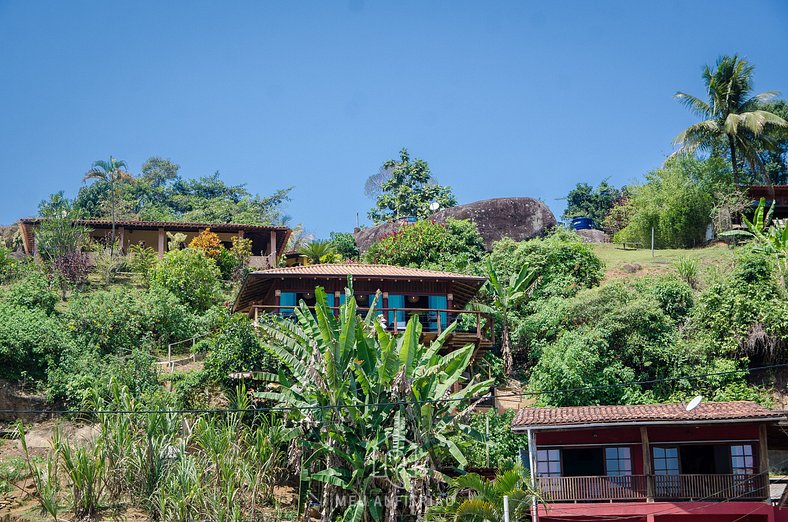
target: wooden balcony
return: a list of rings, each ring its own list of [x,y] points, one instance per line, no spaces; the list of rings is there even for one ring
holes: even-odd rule
[[[396,335],[404,331],[408,320],[413,316],[417,316],[422,328],[422,342],[431,342],[450,324],[457,321],[458,325],[447,340],[444,346],[448,351],[473,343],[480,351],[485,351],[493,346],[493,322],[491,317],[487,314],[477,311],[445,309],[403,308],[375,308],[376,316],[382,318],[381,323],[386,330]],[[256,324],[261,314],[275,314],[284,317],[293,317],[295,307],[291,306],[261,305],[253,305],[253,316]],[[357,312],[363,316],[368,312],[369,308],[363,308],[359,307]],[[337,315],[340,307],[330,307]]]
[[[667,501],[719,501],[742,500],[759,501],[768,499],[768,473],[747,475],[711,474],[598,476],[574,477],[542,477],[538,480],[540,493],[549,502],[644,501],[648,500]]]

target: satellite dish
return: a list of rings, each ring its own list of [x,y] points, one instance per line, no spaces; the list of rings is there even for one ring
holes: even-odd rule
[[[437,202],[431,202],[429,206],[429,209],[434,212],[438,210],[440,208],[440,204]]]
[[[701,396],[697,396],[694,398],[687,404],[686,409],[688,412],[693,410],[699,406],[703,399],[703,397]]]

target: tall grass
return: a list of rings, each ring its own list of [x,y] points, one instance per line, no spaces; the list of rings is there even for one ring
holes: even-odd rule
[[[279,418],[247,415],[240,413],[185,416],[166,412],[174,407],[172,398],[162,394],[141,402],[123,388],[112,382],[110,394],[95,392],[88,399],[85,405],[99,412],[125,412],[120,414],[100,413],[96,416],[96,433],[92,439],[81,444],[70,441],[57,430],[52,438],[52,450],[44,466],[27,459],[37,487],[37,497],[43,511],[58,521],[65,505],[76,519],[92,517],[109,508],[135,506],[147,511],[153,520],[172,521],[214,520],[221,521],[272,520],[265,510],[273,504],[273,487],[283,479],[287,456],[286,446],[296,437],[297,432],[284,426]],[[249,408],[246,389],[240,388],[232,399],[234,407]]]

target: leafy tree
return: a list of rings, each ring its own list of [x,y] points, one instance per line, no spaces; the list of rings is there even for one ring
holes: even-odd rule
[[[376,205],[368,214],[369,218],[376,224],[406,216],[415,216],[419,218],[426,218],[434,212],[429,208],[431,203],[436,202],[443,208],[455,206],[457,202],[450,187],[437,184],[432,177],[427,162],[421,159],[411,160],[407,150],[403,148],[400,152],[400,161],[388,160],[383,165],[383,171],[388,173],[386,179],[380,183],[380,192],[377,197]]]
[[[200,251],[188,248],[181,250],[167,252],[164,257],[150,273],[150,283],[151,289],[160,288],[170,291],[183,303],[188,305],[199,311],[207,310],[213,303],[217,296],[219,279],[221,274],[215,262],[207,257]]]
[[[343,259],[348,260],[355,260],[359,258],[360,253],[356,244],[354,235],[352,233],[332,232],[330,234],[330,240],[335,251],[342,256]]]
[[[139,345],[145,329],[145,321],[138,294],[122,288],[114,288],[107,290],[101,290],[87,294],[78,295],[71,299],[67,310],[63,318],[68,329],[74,333],[82,347],[94,347],[102,354],[126,355]]]
[[[437,504],[429,510],[426,520],[430,522],[484,522],[504,520],[504,497],[509,497],[509,519],[513,522],[525,522],[531,520],[530,510],[534,497],[539,494],[531,489],[521,468],[513,468],[498,474],[494,480],[489,480],[473,473],[466,474],[449,480],[449,502],[445,504]]]
[[[788,184],[788,131],[776,132],[773,131],[770,135],[771,139],[768,147],[761,151],[761,156],[765,173],[765,181],[778,185]],[[780,117],[784,120],[788,121],[788,102],[781,100],[774,100],[767,103],[763,104],[761,108]],[[750,176],[756,179],[756,176],[752,175]]]
[[[685,129],[674,140],[674,144],[682,146],[678,152],[692,152],[698,149],[714,151],[723,139],[727,144],[734,180],[739,182],[740,160],[745,160],[753,167],[762,163],[757,151],[763,147],[771,148],[773,139],[769,134],[770,130],[788,128],[788,122],[779,116],[762,108],[763,104],[779,94],[771,90],[752,96],[752,88],[754,67],[747,60],[734,56],[721,56],[712,70],[708,65],[704,67],[703,78],[709,101],[678,91],[675,97],[693,112],[706,119]]]
[[[100,180],[109,185],[112,227],[111,234],[111,253],[114,253],[114,249],[116,240],[116,212],[119,196],[119,185],[133,180],[133,176],[126,171],[127,166],[125,162],[110,156],[109,161],[99,160],[95,161],[90,170],[83,176],[83,181],[94,180]]]
[[[383,238],[372,244],[364,255],[366,262],[425,268],[432,268],[456,270],[465,270],[482,259],[484,252],[484,242],[475,224],[466,220],[457,220],[449,218],[445,224],[424,220],[411,224],[404,225],[389,236]]]
[[[295,311],[296,322],[278,318],[260,325],[268,347],[288,372],[260,376],[279,385],[271,391],[257,392],[258,397],[271,400],[282,406],[327,406],[323,408],[305,408],[292,411],[293,421],[303,427],[302,447],[305,452],[301,469],[311,469],[310,480],[323,482],[322,518],[332,521],[342,514],[343,520],[393,520],[397,514],[423,516],[424,502],[434,483],[436,452],[447,452],[463,466],[467,461],[450,436],[468,430],[460,422],[459,412],[468,405],[463,402],[487,390],[492,381],[465,380],[463,376],[473,358],[473,346],[469,345],[445,355],[439,353],[446,338],[456,328],[454,323],[428,347],[420,344],[421,326],[416,318],[410,319],[403,334],[396,337],[383,330],[371,310],[363,320],[358,314],[352,290],[346,291],[346,299],[337,319],[325,303],[325,291],[316,288],[317,306],[313,314],[303,301]],[[407,505],[397,503],[403,493],[410,497]]]
[[[571,190],[567,196],[567,207],[562,215],[562,219],[572,219],[576,217],[590,217],[597,227],[601,226],[605,217],[612,208],[619,202],[622,197],[622,191],[607,183],[607,181],[602,181],[596,189],[586,183],[579,183]]]
[[[143,164],[140,175],[132,178],[133,183],[117,183],[113,185],[99,175],[97,182],[81,188],[76,199],[76,207],[92,218],[106,218],[108,209],[115,208],[115,215],[144,220],[187,221],[217,223],[233,222],[251,224],[282,224],[288,219],[280,207],[289,200],[290,189],[279,190],[266,197],[250,193],[243,185],[229,185],[219,178],[219,173],[194,179],[185,179],[179,173],[179,166],[171,161],[158,157],[152,157]]]
[[[655,231],[655,244],[657,248],[686,248],[704,244],[707,229],[710,224],[715,206],[714,193],[729,193],[734,190],[727,167],[721,158],[700,159],[688,156],[671,159],[661,168],[647,174],[645,184],[629,186],[631,197],[627,203],[629,210],[629,223],[616,235],[618,239],[650,244],[652,226]]]

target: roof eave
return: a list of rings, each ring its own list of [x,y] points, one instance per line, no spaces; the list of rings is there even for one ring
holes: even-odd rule
[[[646,421],[610,422],[571,424],[541,425],[522,425],[512,426],[512,432],[517,433],[524,433],[529,430],[538,431],[571,430],[585,429],[604,428],[628,426],[658,426],[681,425],[712,424],[737,423],[770,422],[778,422],[786,420],[786,416],[780,415],[765,417],[738,418],[730,419],[708,419],[686,420]]]

